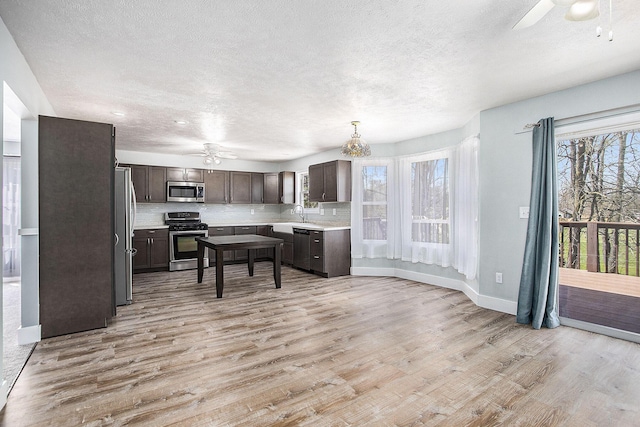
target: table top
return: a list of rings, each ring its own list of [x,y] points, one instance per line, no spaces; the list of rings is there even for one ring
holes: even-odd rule
[[[212,248],[230,246],[237,248],[245,246],[260,245],[267,247],[271,247],[284,242],[283,239],[276,238],[258,235],[232,235],[228,236],[197,237],[195,241],[202,242],[206,246]]]

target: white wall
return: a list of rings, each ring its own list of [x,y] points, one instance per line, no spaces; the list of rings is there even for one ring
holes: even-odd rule
[[[531,180],[531,132],[520,133],[526,123],[535,123],[542,118],[553,117],[557,120],[602,111],[640,104],[640,70],[615,77],[480,112],[480,131],[481,137],[479,157],[480,181],[480,227],[479,292],[484,295],[513,301],[517,300],[527,224],[527,220],[519,218],[519,206],[528,206]],[[503,284],[495,284],[495,272],[503,272]]]
[[[19,114],[22,120],[22,183],[23,187],[22,198],[22,228],[37,228],[37,149],[24,150],[25,144],[37,148],[37,125],[34,119],[39,115],[55,115],[54,110],[46,98],[30,68],[1,19],[0,21],[0,79],[3,83],[0,87],[0,96],[4,102],[8,100],[20,105],[25,108],[19,108],[14,105],[12,109]],[[37,260],[37,235],[22,237],[22,271],[27,273],[22,275],[22,325],[21,330],[27,331],[27,336],[31,332],[36,331],[39,340],[38,313]],[[3,387],[0,391],[0,408],[6,403],[6,385],[3,381]],[[2,319],[0,315],[0,329],[2,326]],[[3,364],[0,360],[0,371]],[[0,121],[3,115],[0,111]],[[25,324],[25,318],[29,320]]]

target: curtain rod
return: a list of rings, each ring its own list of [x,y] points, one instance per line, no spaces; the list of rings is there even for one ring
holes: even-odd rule
[[[555,120],[555,127],[560,127],[573,124],[591,121],[592,120],[608,118],[627,114],[640,112],[640,104],[631,105],[592,113],[583,114]],[[539,127],[540,123],[528,123],[523,126],[522,130],[514,132],[518,134],[530,132],[533,127]]]

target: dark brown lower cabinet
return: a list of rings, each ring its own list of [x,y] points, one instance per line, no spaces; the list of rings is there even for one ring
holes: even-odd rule
[[[281,263],[287,265],[293,265],[293,234],[285,233],[273,232],[273,237],[279,238],[285,240],[282,247],[281,258]]]
[[[133,258],[133,263],[134,273],[148,271],[167,270],[169,266],[169,237],[167,229],[147,229],[143,230],[135,230],[132,242],[133,246],[136,250],[136,254]]]
[[[317,274],[326,277],[330,277],[341,276],[350,274],[351,257],[350,252],[350,230],[335,230],[325,231],[311,230],[310,235],[310,270]]]
[[[41,329],[41,337],[45,338],[105,327],[115,313],[115,299],[113,282],[114,226],[114,194],[115,134],[113,125],[109,124],[40,116],[38,141],[39,219],[39,309]]]

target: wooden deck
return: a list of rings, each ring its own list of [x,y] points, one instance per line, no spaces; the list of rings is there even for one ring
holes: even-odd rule
[[[585,270],[580,270],[564,268],[559,268],[559,283],[562,285],[592,290],[636,297],[640,298],[640,278],[633,276],[605,273],[592,273]]]
[[[198,285],[195,271],[138,274],[134,278],[134,304],[122,307],[109,328],[46,339],[39,343],[11,393],[6,408],[0,414],[0,426],[346,426],[634,426],[640,418],[640,345],[568,327],[536,330],[516,323],[514,316],[478,307],[461,292],[396,278],[347,276],[325,279],[286,267],[282,270],[282,289],[273,288],[270,263],[257,263],[255,277],[247,277],[245,265],[228,266],[224,299],[217,299],[212,280]]]
[[[640,278],[631,276],[603,273],[593,273],[582,270],[569,269],[561,268],[559,274],[559,288],[560,316],[631,332],[640,333]]]

